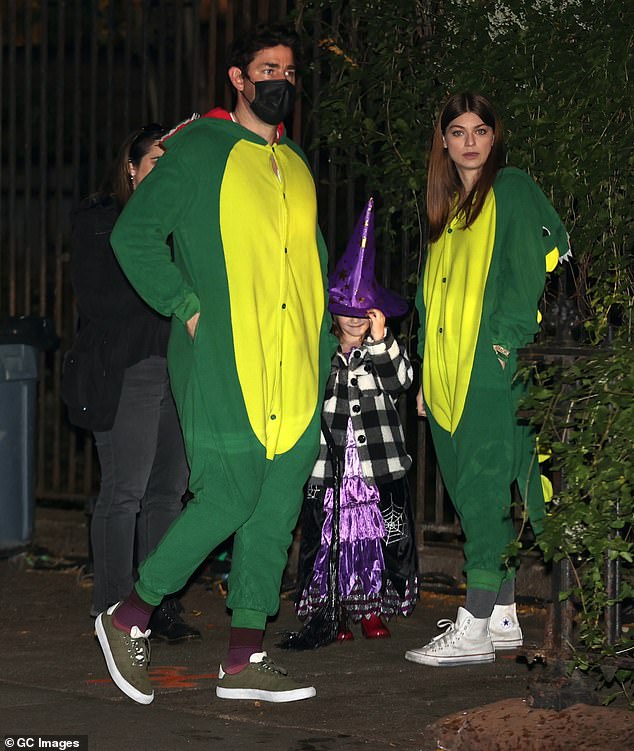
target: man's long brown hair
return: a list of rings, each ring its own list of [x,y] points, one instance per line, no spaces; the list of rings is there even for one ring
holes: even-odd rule
[[[452,215],[463,215],[465,228],[471,226],[478,216],[499,169],[504,164],[504,148],[502,124],[491,103],[483,96],[469,92],[454,95],[446,102],[436,123],[429,159],[427,185],[427,206],[429,241],[433,242],[439,238]],[[464,195],[463,186],[455,166],[443,145],[443,135],[451,122],[466,112],[472,112],[479,116],[485,124],[493,129],[494,140],[491,152],[476,183],[468,194]],[[454,206],[458,195],[458,206]]]

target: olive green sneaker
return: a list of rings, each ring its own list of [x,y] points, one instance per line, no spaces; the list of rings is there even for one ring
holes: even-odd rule
[[[141,704],[150,704],[153,700],[154,694],[148,675],[148,668],[150,659],[149,636],[151,631],[141,632],[139,628],[134,626],[129,634],[115,627],[112,615],[120,603],[116,603],[98,616],[95,623],[95,630],[106,661],[109,672],[114,682],[128,697]]]
[[[276,665],[267,655],[265,651],[251,655],[249,664],[238,673],[231,675],[224,672],[221,665],[219,671],[219,682],[216,689],[217,697],[228,699],[245,699],[275,702],[290,702],[313,697],[317,694],[314,686],[303,686],[289,678],[286,669]]]

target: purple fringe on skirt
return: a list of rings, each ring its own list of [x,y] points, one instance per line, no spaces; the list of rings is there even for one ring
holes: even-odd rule
[[[354,621],[366,614],[374,613],[388,617],[397,614],[409,615],[415,604],[417,596],[417,583],[415,579],[408,588],[402,601],[392,585],[383,586],[384,557],[382,547],[382,541],[386,533],[384,521],[379,506],[379,492],[377,487],[368,485],[363,477],[351,421],[348,421],[344,473],[342,478],[340,498],[340,532],[339,587],[342,603]],[[328,570],[332,529],[333,489],[328,487],[324,500],[325,517],[321,533],[321,544],[315,560],[312,578],[301,596],[297,610],[299,617],[307,616],[325,604],[328,590]]]

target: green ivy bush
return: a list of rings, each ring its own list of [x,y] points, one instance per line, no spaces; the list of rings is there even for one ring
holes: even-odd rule
[[[405,274],[413,297],[425,242],[424,211],[425,160],[437,111],[448,94],[467,89],[481,92],[495,101],[505,124],[509,163],[528,171],[549,196],[569,229],[574,259],[559,283],[559,301],[550,301],[550,320],[564,317],[566,297],[574,299],[575,326],[564,332],[596,348],[596,355],[583,360],[567,360],[540,373],[529,404],[539,428],[541,445],[552,452],[552,463],[566,481],[551,503],[546,532],[540,542],[546,559],[567,559],[572,563],[576,585],[563,595],[581,603],[576,661],[583,669],[601,668],[603,677],[631,692],[633,671],[623,668],[607,669],[614,657],[634,657],[632,634],[621,633],[616,644],[607,644],[602,618],[607,602],[603,577],[606,559],[620,559],[621,585],[615,599],[631,604],[633,596],[633,532],[634,360],[632,342],[634,282],[632,267],[634,124],[631,81],[634,7],[625,0],[443,0],[306,0],[297,3],[297,24],[320,51],[314,58],[315,102],[317,130],[312,148],[327,153],[336,170],[338,192],[354,184],[379,194],[378,242],[395,260],[402,255],[403,235],[408,238],[410,255]]]
[[[595,672],[603,684],[619,686],[633,708],[634,702],[631,692],[634,658],[634,634],[622,632],[612,644],[606,631],[604,616],[607,607],[617,602],[634,604],[634,543],[632,525],[634,518],[634,462],[632,458],[634,427],[634,351],[630,343],[619,341],[606,351],[598,347],[592,355],[565,365],[561,363],[538,372],[529,402],[540,431],[540,449],[563,474],[562,486],[549,504],[548,522],[538,542],[546,560],[567,561],[573,574],[570,590],[559,593],[562,600],[571,598],[579,612],[579,633],[575,664],[584,670]],[[617,561],[621,564],[618,592],[606,591],[606,567]]]

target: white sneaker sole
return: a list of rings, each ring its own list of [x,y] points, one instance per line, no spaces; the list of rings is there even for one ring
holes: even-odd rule
[[[456,667],[461,665],[490,663],[495,661],[495,652],[487,653],[466,655],[458,657],[456,656],[444,657],[427,654],[423,654],[415,650],[410,650],[405,653],[405,659],[412,662],[429,666],[448,667]]]
[[[283,703],[301,700],[316,696],[316,689],[313,687],[309,687],[279,692],[245,688],[237,689],[224,688],[218,685],[216,689],[216,694],[219,698],[239,700],[241,699],[266,701],[276,703]]]
[[[154,698],[154,691],[149,695],[142,693],[126,680],[120,672],[113,657],[107,637],[102,622],[102,613],[97,618],[95,624],[96,633],[105,658],[107,667],[111,677],[114,682],[121,691],[136,702],[145,705],[150,704]]]
[[[493,647],[497,651],[511,650],[519,648],[523,646],[523,641],[522,637],[517,639],[509,640],[497,640],[499,641],[492,640]]]

